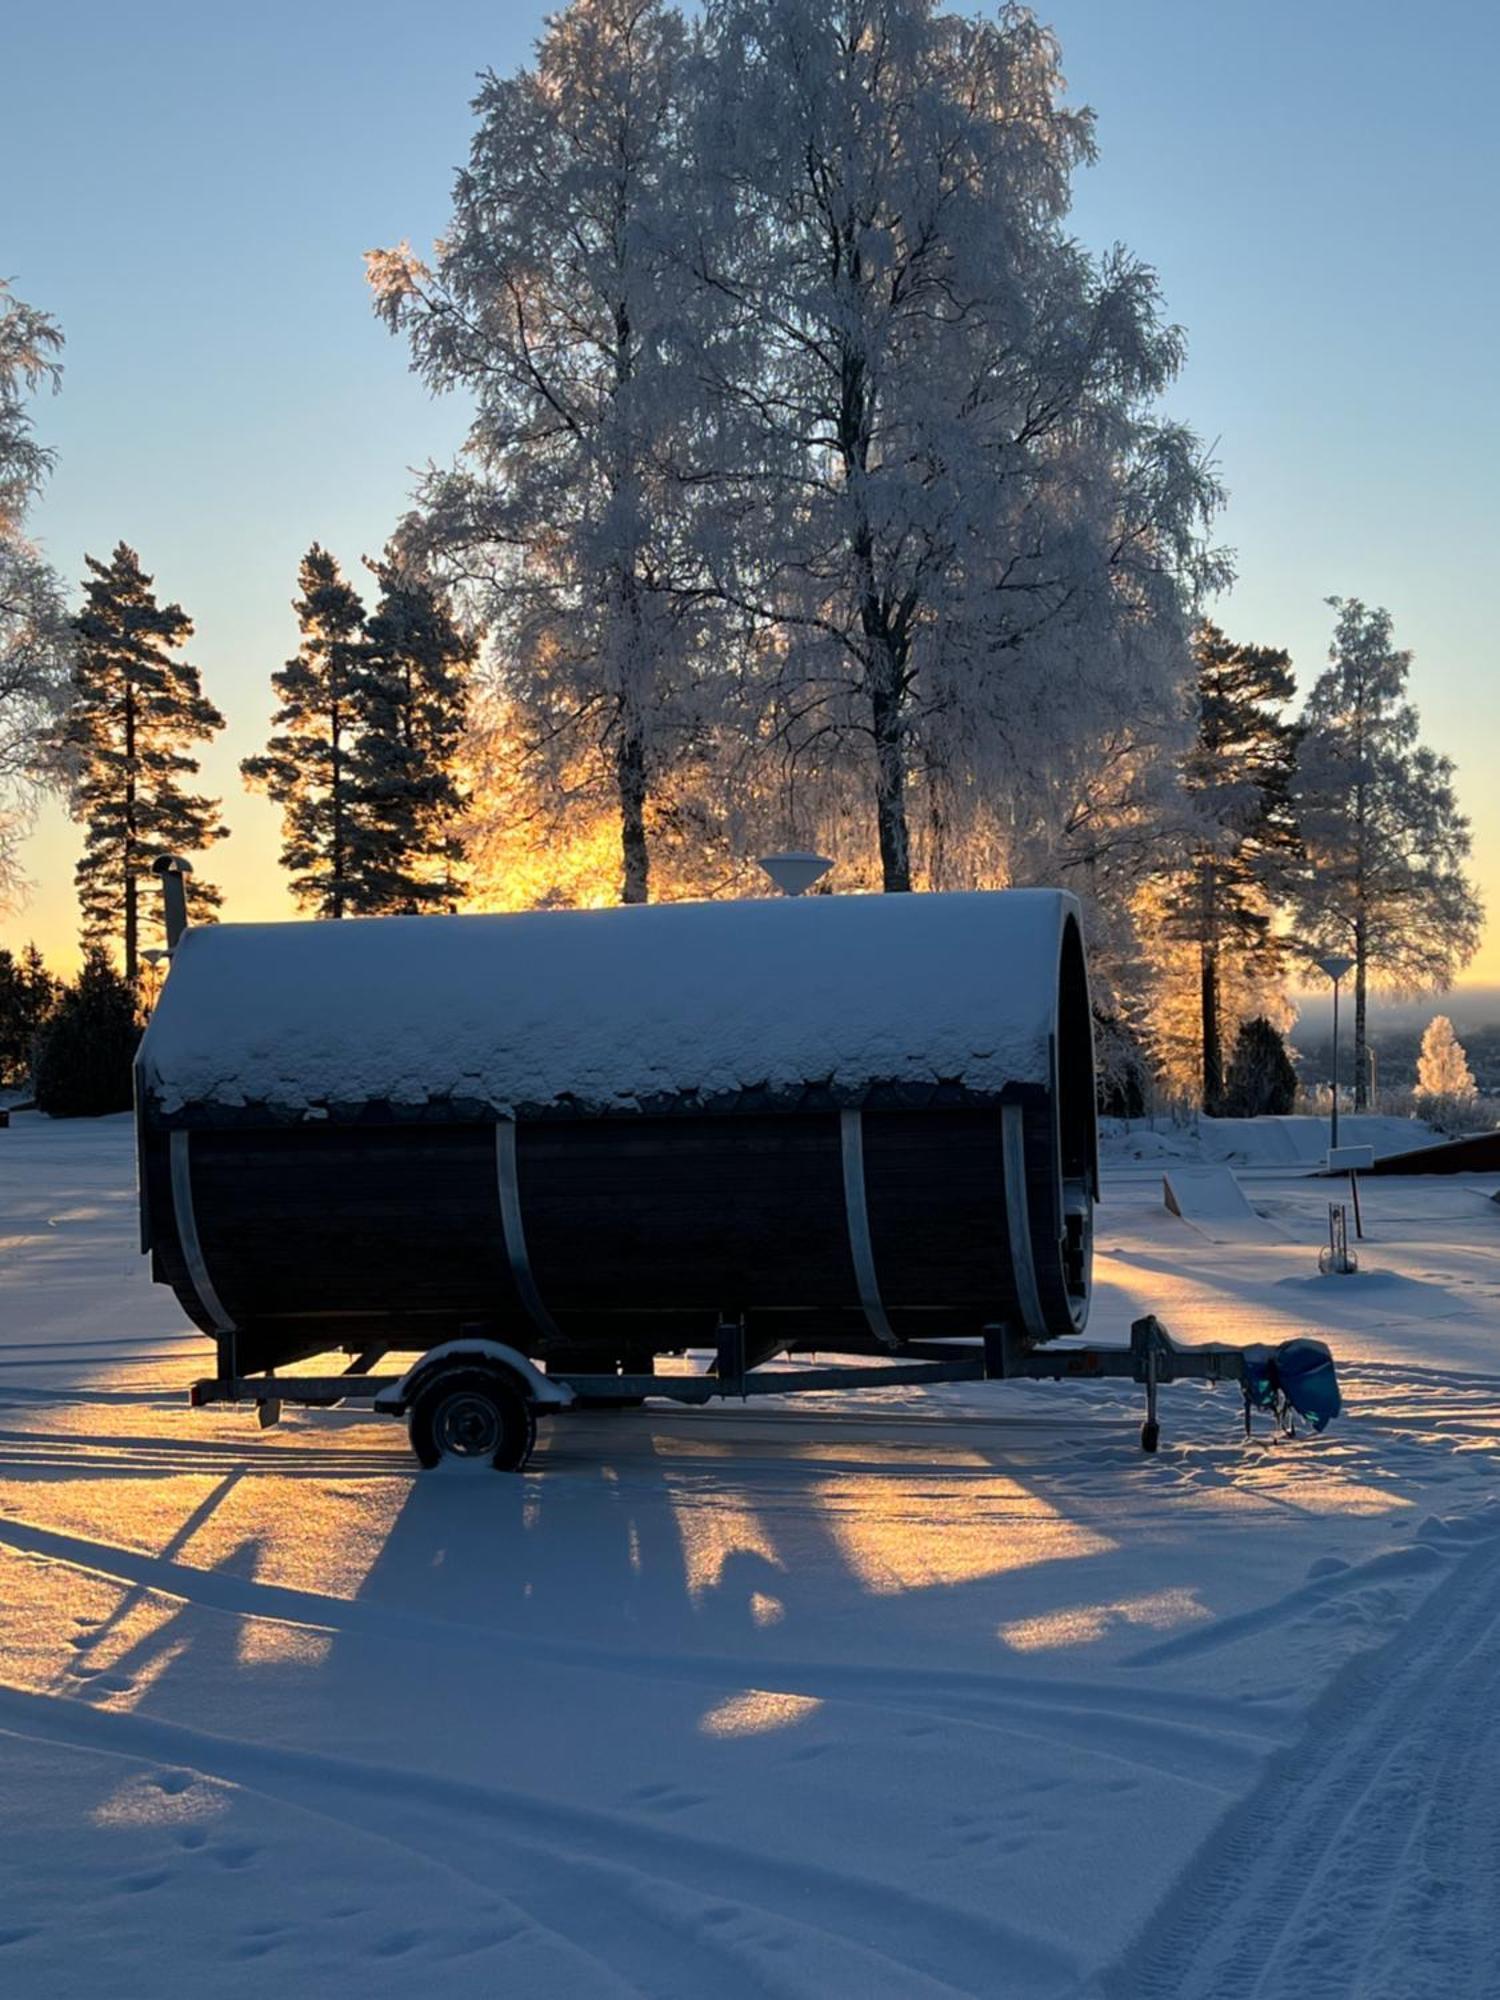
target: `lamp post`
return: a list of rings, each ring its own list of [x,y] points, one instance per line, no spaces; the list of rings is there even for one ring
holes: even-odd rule
[[[1333,994],[1332,1104],[1331,1113],[1330,1150],[1336,1150],[1338,1145],[1338,1071],[1339,983],[1355,963],[1352,957],[1334,954],[1319,958],[1315,962],[1319,968],[1332,982]]]

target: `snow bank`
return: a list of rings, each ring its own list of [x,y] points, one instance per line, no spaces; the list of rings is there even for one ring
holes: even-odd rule
[[[1324,1116],[1292,1115],[1239,1119],[1200,1117],[1190,1124],[1104,1119],[1100,1121],[1101,1152],[1107,1160],[1176,1159],[1266,1167],[1285,1166],[1322,1167],[1328,1151],[1329,1123]],[[1388,1115],[1345,1113],[1340,1116],[1340,1140],[1343,1145],[1371,1145],[1377,1158],[1434,1144],[1439,1136],[1419,1120]]]
[[[323,1106],[479,1104],[501,1114],[566,1105],[590,1111],[630,1109],[691,1094],[706,1102],[825,1086],[850,1102],[872,1085],[958,1083],[978,1093],[1049,1080],[1062,930],[1077,904],[1062,892],[1037,890],[961,894],[834,897],[456,917],[418,917],[192,928],[181,943],[138,1059],[143,1096],[167,1116],[193,1104],[302,1110]]]

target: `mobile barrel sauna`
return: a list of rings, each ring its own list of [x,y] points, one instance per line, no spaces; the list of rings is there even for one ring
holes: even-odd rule
[[[656,1356],[731,1344],[740,1367],[798,1351],[897,1356],[1003,1324],[1026,1347],[1081,1330],[1087,1315],[1097,1173],[1090,1001],[1078,908],[1063,892],[836,897],[516,914],[193,927],[182,934],[136,1064],[144,1249],[191,1319],[218,1343],[218,1377],[203,1396],[338,1350],[361,1356],[360,1383],[383,1356],[468,1343],[541,1362],[552,1377],[649,1377]]]

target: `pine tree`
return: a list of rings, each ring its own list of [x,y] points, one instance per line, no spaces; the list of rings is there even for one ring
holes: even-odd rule
[[[115,971],[102,948],[89,948],[76,983],[65,989],[39,1041],[35,1077],[37,1109],[55,1117],[97,1116],[130,1109],[133,1101],[132,1064],[140,1032],[131,983]]]
[[[1197,946],[1202,1049],[1202,1109],[1213,1115],[1224,1095],[1221,972],[1226,953],[1261,973],[1274,972],[1282,950],[1272,929],[1273,901],[1285,884],[1300,845],[1291,793],[1297,753],[1298,729],[1280,718],[1278,709],[1296,690],[1286,651],[1234,643],[1210,622],[1194,635],[1197,723],[1194,745],[1184,763],[1183,784],[1198,823],[1189,870],[1168,896],[1168,921],[1177,935]]]
[[[1452,762],[1418,743],[1418,712],[1405,696],[1412,655],[1394,648],[1390,615],[1355,600],[1328,600],[1339,612],[1328,667],[1312,689],[1305,713],[1296,800],[1308,858],[1298,900],[1299,927],[1312,950],[1351,955],[1355,962],[1355,1106],[1362,1110],[1368,1102],[1367,993],[1372,980],[1405,993],[1446,988],[1478,948],[1483,911],[1465,867],[1470,848],[1469,824],[1456,803]]]
[[[194,630],[179,604],[160,605],[135,551],[121,542],[107,564],[87,557],[86,604],[75,623],[77,646],[64,740],[78,763],[70,810],[86,828],[84,852],[76,870],[86,947],[120,944],[126,981],[134,988],[140,960],[143,891],[148,924],[160,924],[150,879],[153,860],[163,852],[194,853],[226,835],[217,801],[184,790],[181,781],[200,769],[188,746],[208,739],[223,726],[223,717],[203,695],[198,668],[172,656]],[[199,913],[218,907],[218,889],[194,875],[194,904]]]
[[[1450,1018],[1438,1014],[1429,1023],[1424,1033],[1419,1053],[1417,1095],[1457,1101],[1471,1101],[1477,1095],[1476,1082],[1462,1046],[1457,1039]]]
[[[349,908],[363,913],[416,912],[456,907],[463,848],[457,825],[464,804],[454,770],[466,727],[470,675],[477,648],[459,629],[434,585],[388,561],[371,565],[382,595],[369,618],[357,677],[360,732],[354,754],[359,824]]]
[[[60,985],[47,970],[34,942],[18,958],[8,949],[0,947],[0,1087],[20,1084],[31,1074],[37,1038],[55,1008]]]
[[[315,542],[299,566],[300,595],[294,605],[302,637],[297,655],[271,678],[280,700],[265,753],[244,759],[240,768],[247,783],[264,788],[283,808],[282,864],[292,873],[292,891],[299,905],[322,917],[339,918],[359,907],[354,886],[363,827],[357,750],[360,716],[364,612],[360,597],[344,578],[334,557]]]
[[[1290,1114],[1295,1105],[1297,1078],[1283,1038],[1271,1022],[1260,1016],[1241,1023],[1227,1077],[1222,1109],[1230,1118]]]

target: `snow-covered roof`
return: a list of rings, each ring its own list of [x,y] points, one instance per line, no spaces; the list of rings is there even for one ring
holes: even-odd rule
[[[192,928],[181,941],[138,1059],[142,1094],[161,1115],[207,1105],[296,1113],[321,1107],[472,1105],[503,1115],[561,1109],[595,1112],[654,1108],[677,1099],[727,1103],[752,1092],[778,1099],[817,1086],[855,1103],[874,1085],[957,1085],[990,1095],[1013,1083],[1045,1083],[1056,1016],[1060,938],[1074,900],[1059,891],[845,896],[451,917],[433,916]]]

